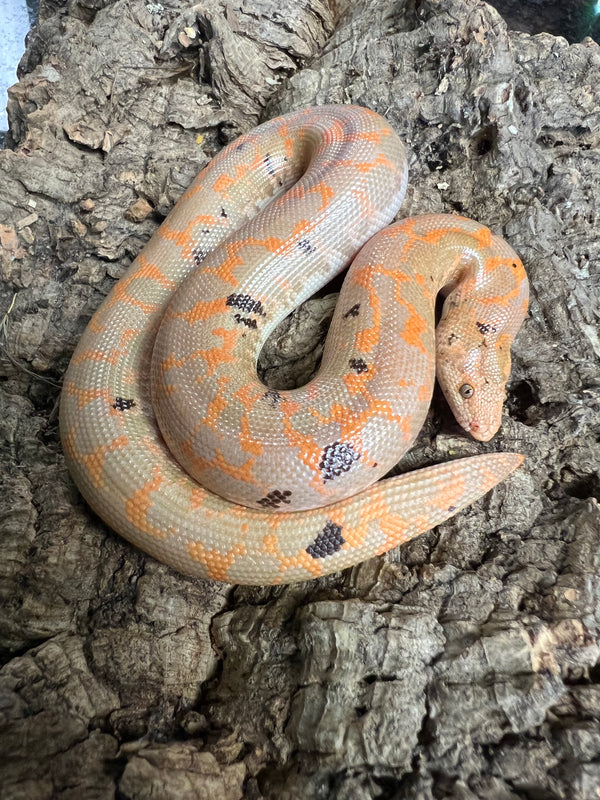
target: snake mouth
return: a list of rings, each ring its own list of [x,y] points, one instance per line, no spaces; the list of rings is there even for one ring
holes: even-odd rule
[[[500,421],[499,419],[496,425],[492,422],[484,423],[476,421],[470,422],[466,429],[475,440],[483,442],[489,441],[497,432],[500,426]]]

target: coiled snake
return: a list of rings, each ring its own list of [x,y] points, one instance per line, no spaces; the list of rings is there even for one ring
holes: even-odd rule
[[[436,373],[457,421],[477,439],[488,440],[498,429],[510,364],[510,345],[527,311],[528,285],[521,261],[507,244],[478,223],[453,215],[416,216],[387,227],[400,207],[407,183],[406,155],[399,138],[380,115],[356,106],[323,106],[270,120],[230,144],[201,172],[90,321],[68,367],[61,400],[60,429],[68,468],[89,505],[115,530],[148,553],[186,574],[239,583],[287,583],[321,576],[378,555],[445,520],[502,481],[523,459],[515,453],[493,453],[449,462],[378,482],[415,439],[427,412]],[[256,360],[265,339],[282,318],[345,267],[359,250],[344,281],[317,376],[303,387],[285,392],[267,389],[256,376]],[[441,320],[434,330],[435,297],[440,289],[446,295]]]

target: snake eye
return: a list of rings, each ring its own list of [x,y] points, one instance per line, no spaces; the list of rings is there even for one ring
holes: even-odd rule
[[[470,384],[466,383],[460,387],[459,392],[463,399],[468,399],[472,397],[474,393],[474,388]]]

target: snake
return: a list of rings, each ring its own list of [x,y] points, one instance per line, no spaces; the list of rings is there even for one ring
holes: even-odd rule
[[[459,425],[477,441],[487,442],[499,429],[511,364],[510,347],[528,309],[528,281],[521,261],[507,242],[479,223],[454,214],[425,214],[394,221],[407,189],[407,150],[389,123],[374,111],[355,105],[328,105],[304,109],[269,120],[228,144],[204,167],[93,315],[71,357],[61,392],[59,423],[66,464],[85,501],[106,524],[143,551],[188,576],[240,584],[282,584],[318,578],[380,555],[443,522],[492,489],[523,462],[519,453],[487,452],[384,478],[413,443],[426,419],[436,377]],[[269,388],[258,377],[257,360],[266,339],[283,318],[348,267],[326,339],[319,370],[305,385],[286,390]]]

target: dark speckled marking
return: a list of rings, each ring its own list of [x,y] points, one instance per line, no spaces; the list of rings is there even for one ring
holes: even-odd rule
[[[273,408],[277,406],[279,402],[281,402],[282,398],[281,394],[277,390],[269,389],[264,393],[263,397],[269,404]]]
[[[112,406],[115,410],[121,411],[125,411],[130,409],[136,405],[135,400],[120,397],[116,397],[114,402]]]
[[[352,370],[358,374],[360,374],[368,371],[368,366],[364,359],[360,358],[353,358],[349,360],[349,365]]]
[[[496,333],[496,328],[490,324],[480,322],[476,322],[476,326],[482,335],[487,335],[490,331]]]
[[[196,248],[193,252],[193,258],[195,265],[199,265],[206,257],[209,252],[200,248]]]
[[[281,491],[277,489],[269,493],[264,497],[257,501],[260,506],[264,508],[279,508],[281,504],[288,504],[291,502],[289,498],[293,495],[291,490],[285,490]]]
[[[239,324],[243,324],[246,328],[257,329],[257,324],[256,320],[251,318],[243,317],[239,314],[234,314],[234,320]]]
[[[343,318],[346,319],[350,317],[357,317],[359,313],[360,307],[360,303],[356,303],[347,311],[343,314]]]
[[[267,153],[263,159],[263,163],[264,163],[268,173],[272,176],[276,175],[276,171],[273,165],[272,157],[270,153]]]
[[[333,480],[350,470],[355,461],[359,459],[360,455],[350,443],[335,442],[331,445],[326,446],[323,451],[319,465],[324,481]]]
[[[331,555],[340,550],[345,543],[344,539],[341,535],[343,528],[330,520],[329,519],[323,529],[310,546],[306,548],[306,552],[313,558],[324,558]]]
[[[297,242],[296,246],[306,254],[310,254],[316,250],[315,246],[307,239],[302,239]]]
[[[266,313],[260,300],[256,300],[249,295],[245,294],[234,294],[229,295],[226,300],[226,306],[236,308],[245,313],[253,313],[263,317],[265,317]]]

